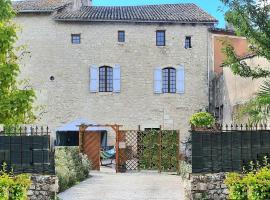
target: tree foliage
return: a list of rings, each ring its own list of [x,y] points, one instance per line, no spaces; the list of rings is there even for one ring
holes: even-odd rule
[[[20,71],[19,64],[18,65],[19,58],[17,55],[17,48],[15,47],[15,43],[17,39],[17,33],[16,35],[17,27],[12,21],[16,14],[12,8],[11,1],[9,0],[0,0],[0,124],[4,124],[6,125],[26,123],[32,122],[35,118],[33,111],[33,103],[35,99],[35,92],[31,89],[20,89],[17,79]]]
[[[250,44],[250,52],[251,52],[270,61],[270,10],[270,6],[267,2],[267,0],[221,0],[225,5],[229,7],[229,11],[225,15],[226,20],[233,25],[238,36],[245,36]],[[234,49],[231,45],[227,44],[224,49],[224,53],[228,56],[224,64],[231,67],[231,68],[234,73],[244,77],[250,77],[255,78],[268,77],[270,76],[270,72],[261,68],[254,68],[247,65],[246,62],[241,61],[235,53]]]
[[[229,9],[225,17],[228,22],[233,25],[238,36],[246,37],[250,45],[250,52],[262,58],[266,58],[270,62],[270,7],[268,0],[221,0]],[[250,66],[236,55],[234,48],[228,43],[225,44],[223,50],[226,56],[224,66],[229,66],[234,74],[239,75],[242,77],[255,79],[262,78],[270,78],[270,71],[264,66]],[[265,82],[257,96],[242,108],[240,115],[248,114],[250,118],[250,123],[259,123],[266,122],[270,115],[270,81]]]

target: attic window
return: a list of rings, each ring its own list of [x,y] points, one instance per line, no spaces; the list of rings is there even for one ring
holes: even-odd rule
[[[186,36],[185,39],[185,48],[187,49],[192,48],[191,41],[191,36]]]
[[[166,44],[165,39],[165,31],[163,30],[159,30],[157,31],[156,32],[156,46],[165,46],[165,42]]]
[[[71,43],[74,44],[80,44],[81,42],[81,35],[79,34],[71,34]]]
[[[125,42],[125,31],[118,31],[118,42]]]

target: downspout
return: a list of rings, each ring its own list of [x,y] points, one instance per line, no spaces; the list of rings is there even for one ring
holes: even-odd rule
[[[208,28],[207,31],[207,74],[208,72],[207,76],[208,86],[207,84],[208,88],[208,111],[210,112],[211,99],[211,95],[210,82],[210,57],[209,52],[210,52],[209,50],[210,46],[209,42],[210,38],[209,39],[210,35],[210,32]]]

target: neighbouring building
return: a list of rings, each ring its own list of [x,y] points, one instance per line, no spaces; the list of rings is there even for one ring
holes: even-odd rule
[[[229,67],[223,67],[223,72],[213,80],[214,84],[213,90],[215,107],[220,108],[218,117],[220,123],[227,124],[235,123],[240,124],[240,123],[244,124],[248,122],[248,117],[245,117],[238,119],[237,115],[238,115],[240,108],[248,102],[255,97],[261,86],[265,80],[264,78],[257,79],[247,78],[243,78],[238,75],[234,75]],[[259,57],[253,54],[242,57],[242,62],[246,62],[247,65],[254,68],[259,67],[270,70],[270,63],[267,59]]]
[[[227,114],[231,112],[231,109],[225,108],[225,104],[227,105],[230,104],[223,99],[223,92],[227,91],[221,87],[223,87],[223,78],[225,75],[231,77],[229,78],[238,77],[229,73],[230,69],[222,66],[224,62],[226,57],[222,50],[224,46],[224,41],[230,44],[234,47],[235,51],[238,56],[243,58],[250,55],[249,50],[249,44],[246,38],[237,36],[234,31],[232,27],[228,26],[229,27],[225,29],[217,28],[210,28],[210,38],[212,46],[211,47],[210,75],[209,91],[210,95],[210,102],[209,106],[210,112],[214,114],[216,118],[219,123],[223,123],[225,117],[227,123],[231,123],[233,121],[227,121],[229,120],[228,116],[224,117],[224,109]],[[238,94],[235,90],[233,94]],[[232,82],[228,82],[228,84],[232,84]],[[233,91],[229,91],[228,95],[229,94]]]
[[[37,92],[37,104],[45,107],[40,116],[39,124],[48,124],[54,133],[60,127],[79,118],[92,120],[99,124],[119,124],[123,125],[122,129],[137,129],[139,124],[143,128],[159,128],[161,124],[163,129],[177,129],[181,131],[181,140],[185,140],[188,134],[190,115],[209,106],[209,51],[211,43],[208,29],[218,21],[194,4],[171,4],[161,5],[112,7],[108,6],[94,6],[90,0],[69,2],[60,0],[40,0],[32,1],[26,0],[13,3],[18,12],[15,22],[21,26],[22,31],[19,35],[19,44],[26,44],[30,54],[25,56],[22,63],[21,77],[29,79],[31,85]],[[113,134],[108,139],[109,143],[113,141]]]

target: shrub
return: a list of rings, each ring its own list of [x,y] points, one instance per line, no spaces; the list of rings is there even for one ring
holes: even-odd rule
[[[261,200],[270,199],[270,166],[267,166],[262,168],[255,172],[250,172],[247,174],[243,174],[231,173],[227,175],[225,182],[229,189],[229,199],[242,200]]]
[[[200,128],[205,127],[212,127],[214,125],[215,121],[214,117],[209,113],[207,112],[201,112],[193,114],[191,118],[190,119],[190,123],[192,126]]]
[[[14,175],[10,173],[7,173],[5,169],[5,165],[4,164],[3,169],[0,173],[0,199],[3,200],[26,200],[27,198],[27,192],[31,184],[30,175],[26,174]]]
[[[86,155],[79,153],[79,148],[77,147],[57,147],[55,151],[55,160],[56,174],[59,180],[59,190],[60,192],[65,190],[87,178],[89,174],[91,166],[91,164],[88,159]]]

